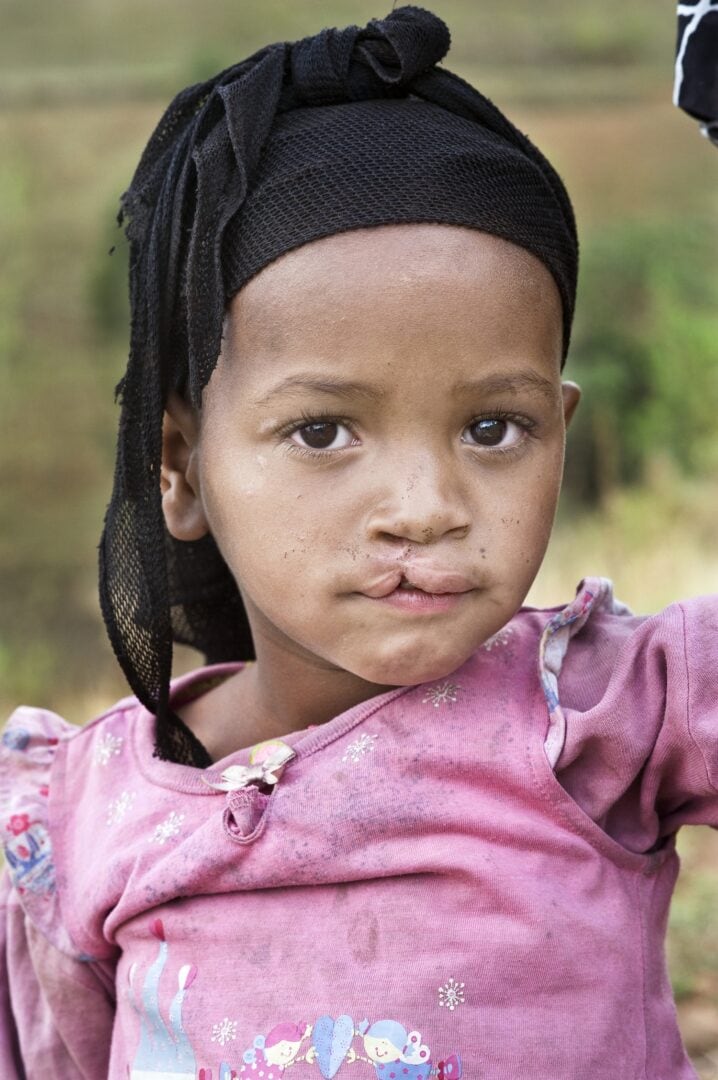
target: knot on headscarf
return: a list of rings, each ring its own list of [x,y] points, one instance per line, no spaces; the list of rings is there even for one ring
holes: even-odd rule
[[[433,13],[414,6],[406,6],[392,12],[383,20],[371,20],[366,28],[326,29],[318,34],[295,43],[290,50],[291,92],[295,104],[313,105],[365,100],[375,97],[403,95],[414,79],[438,63],[447,54],[450,44],[450,33],[445,23]]]

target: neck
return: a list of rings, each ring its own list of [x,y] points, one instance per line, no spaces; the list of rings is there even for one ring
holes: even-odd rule
[[[257,660],[209,692],[177,710],[182,718],[205,747],[211,758],[216,761],[240,749],[311,726],[323,724],[363,701],[393,688],[368,682],[349,672],[333,667],[314,657],[308,658],[289,650],[265,647],[258,643]]]

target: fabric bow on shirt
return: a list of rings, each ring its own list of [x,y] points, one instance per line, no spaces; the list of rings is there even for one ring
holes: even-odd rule
[[[282,770],[289,760],[295,756],[295,752],[288,746],[281,746],[272,751],[263,762],[255,764],[230,766],[222,772],[220,782],[212,781],[205,778],[205,782],[215,790],[229,792],[240,790],[255,782],[273,786],[278,782]]]

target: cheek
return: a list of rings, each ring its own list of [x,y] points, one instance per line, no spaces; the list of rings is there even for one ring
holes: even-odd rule
[[[272,580],[284,582],[295,573],[299,565],[305,566],[309,556],[321,549],[337,550],[342,534],[337,500],[330,498],[326,486],[318,496],[313,485],[299,482],[296,476],[288,478],[284,468],[279,468],[265,455],[208,458],[204,464],[202,487],[204,505],[211,533],[239,582],[269,581],[269,567]]]
[[[493,498],[487,496],[484,506],[484,519],[487,529],[487,539],[491,547],[491,558],[510,563],[518,568],[524,567],[537,569],[548,543],[552,528],[560,487],[562,455],[558,453],[525,474],[519,472],[513,477],[504,477],[501,485],[495,490]]]

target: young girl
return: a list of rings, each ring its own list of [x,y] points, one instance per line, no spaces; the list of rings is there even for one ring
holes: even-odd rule
[[[561,378],[574,306],[578,246],[570,202],[553,168],[489,101],[436,64],[448,49],[448,30],[430,13],[408,6],[370,25],[272,46],[175,99],[150,141],[124,203],[131,243],[132,339],[122,404],[115,486],[101,547],[101,599],[109,634],[134,693],[80,732],[46,710],[19,709],[3,735],[1,825],[7,851],[1,1076],[9,1078],[269,1078],[554,1080],[694,1077],[681,1045],[663,954],[666,913],[676,872],[675,833],[684,822],[718,823],[718,614],[714,600],[693,601],[641,619],[613,601],[607,582],[587,578],[569,606],[545,611],[521,607],[548,543],[561,478],[565,432],[580,392]],[[211,664],[170,684],[172,640],[196,645]]]

